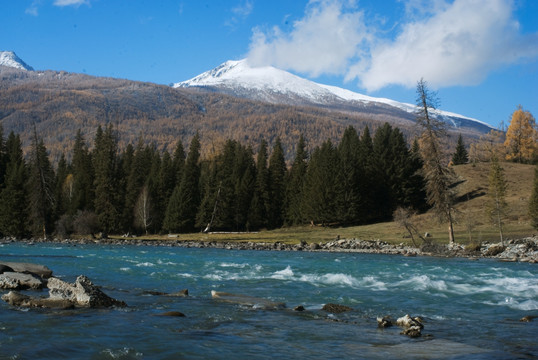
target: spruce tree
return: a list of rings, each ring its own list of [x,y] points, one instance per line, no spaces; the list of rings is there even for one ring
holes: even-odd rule
[[[350,125],[344,132],[343,136],[338,146],[338,169],[337,174],[338,180],[337,184],[338,200],[338,214],[339,220],[345,223],[353,223],[359,220],[362,201],[360,185],[359,181],[364,172],[359,160],[360,152],[360,139],[355,129]]]
[[[284,213],[284,200],[286,185],[285,181],[287,172],[282,145],[278,137],[275,142],[271,156],[269,160],[269,165],[268,169],[269,173],[269,195],[268,218],[268,224],[269,228],[277,228],[283,225]]]
[[[531,219],[531,224],[534,228],[538,230],[538,164],[535,169],[534,179],[532,193],[529,202],[529,215]]]
[[[297,144],[296,147],[295,157],[288,176],[286,191],[285,210],[285,218],[287,224],[294,225],[300,224],[305,221],[302,206],[303,192],[308,164],[308,155],[306,151],[304,137],[301,135]]]
[[[452,164],[455,165],[459,165],[466,164],[468,161],[468,154],[465,148],[465,147],[461,133],[458,138],[458,140],[455,151],[452,157]]]
[[[195,229],[196,215],[200,203],[200,187],[199,183],[200,175],[200,166],[199,162],[200,154],[200,143],[199,134],[196,134],[193,138],[190,145],[188,155],[184,167],[180,183],[176,185],[167,206],[163,227],[170,232],[180,232],[191,231]]]
[[[23,156],[21,141],[19,136],[11,132],[6,142],[6,171],[4,181],[4,185],[0,193],[0,233],[7,236],[12,236],[21,238],[27,235],[28,229],[27,225],[28,221],[28,197],[26,183],[28,175],[26,165]]]
[[[142,136],[140,136],[130,164],[124,161],[123,168],[123,174],[127,176],[126,181],[126,187],[125,198],[123,207],[122,222],[122,230],[131,232],[133,229],[134,221],[134,217],[137,212],[134,205],[137,203],[151,166],[151,158],[149,153],[149,149],[144,147],[144,142]],[[146,188],[146,197],[149,193]]]
[[[118,207],[118,195],[117,162],[117,140],[113,130],[112,125],[106,127],[105,131],[99,126],[96,133],[95,140],[95,145],[92,158],[95,171],[95,178],[94,182],[95,190],[95,197],[94,206],[101,230],[106,234],[119,229],[120,213]]]
[[[68,212],[73,215],[78,211],[82,211],[86,210],[91,211],[94,209],[94,174],[91,156],[83,136],[80,130],[78,130],[75,139],[75,144],[73,150],[72,162],[73,184],[73,189],[72,198],[69,204]]]
[[[53,226],[53,214],[55,203],[54,191],[55,189],[55,175],[48,157],[47,151],[42,139],[38,138],[36,129],[34,127],[34,134],[33,138],[29,164],[29,177],[28,181],[29,191],[29,217],[31,229],[34,235],[42,236],[46,239],[48,233],[52,232]]]
[[[326,225],[338,220],[338,213],[337,190],[336,183],[338,180],[336,175],[338,160],[338,154],[331,141],[328,140],[314,150],[308,165],[308,169],[306,174],[305,185],[303,200],[303,206],[305,218],[313,223],[319,223]]]
[[[260,229],[267,226],[267,218],[269,199],[269,175],[267,165],[268,154],[267,153],[267,142],[262,138],[258,151],[256,165],[256,176],[253,196],[248,221],[250,229]]]

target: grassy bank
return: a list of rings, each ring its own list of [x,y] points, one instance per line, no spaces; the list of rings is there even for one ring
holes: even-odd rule
[[[395,244],[403,243],[411,244],[411,239],[404,237],[407,232],[395,222],[386,222],[368,225],[348,227],[332,227],[302,226],[252,233],[221,233],[205,234],[201,233],[179,234],[171,239],[168,235],[160,235],[142,236],[138,238],[147,239],[164,240],[169,239],[190,241],[230,241],[279,242],[292,244],[304,241],[311,243],[327,242],[339,238],[355,238],[365,240],[380,240]],[[456,210],[455,239],[459,243],[466,244],[472,242],[499,242],[499,230],[490,220],[486,212],[487,202],[489,164],[480,164],[474,165],[468,164],[454,167],[459,179],[456,189],[458,199]],[[506,199],[508,207],[504,230],[505,238],[521,238],[537,233],[530,225],[530,220],[527,213],[529,199],[531,192],[535,166],[510,163],[503,163],[507,185]],[[415,216],[413,220],[421,233],[430,233],[432,241],[445,244],[448,240],[447,224],[439,224],[431,212]]]

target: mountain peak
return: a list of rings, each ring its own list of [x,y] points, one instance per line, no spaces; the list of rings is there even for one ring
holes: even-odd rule
[[[33,71],[34,69],[30,66],[28,65],[21,59],[12,51],[0,51],[0,66],[3,66],[15,68],[23,70]]]
[[[317,83],[300,77],[283,70],[270,66],[255,67],[250,65],[247,59],[237,61],[228,61],[189,80],[173,84],[173,88],[200,88],[220,92],[239,97],[268,102],[276,104],[318,106],[333,109],[345,109],[346,111],[367,113],[390,112],[399,112],[401,117],[413,120],[416,106],[412,104],[404,103],[389,99],[372,97],[341,88]],[[489,125],[465,116],[440,110],[433,110],[433,114],[447,123],[449,127],[458,128],[462,126],[479,127],[485,132],[492,128]]]

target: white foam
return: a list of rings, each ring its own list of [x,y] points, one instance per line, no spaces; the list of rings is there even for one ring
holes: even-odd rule
[[[293,278],[294,274],[294,273],[290,266],[288,265],[285,269],[278,271],[275,272],[275,273],[270,277],[274,279],[287,280]]]
[[[138,267],[152,267],[156,265],[150,262],[142,262],[144,263],[139,263],[135,265]]]

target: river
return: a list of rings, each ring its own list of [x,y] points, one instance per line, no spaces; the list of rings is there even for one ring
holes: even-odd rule
[[[81,274],[86,275],[107,294],[128,304],[125,309],[84,309],[68,310],[18,309],[0,301],[0,359],[355,359],[417,358],[422,359],[529,359],[538,357],[538,318],[530,322],[519,321],[523,316],[538,315],[538,268],[536,264],[502,262],[486,259],[475,261],[459,258],[410,257],[368,254],[258,251],[156,247],[40,244],[0,243],[0,260],[43,264],[52,269],[57,277],[72,282]],[[421,316],[424,322],[423,336],[415,339],[400,334],[398,326],[378,330],[376,317],[390,315],[393,319],[406,315]],[[248,295],[286,303],[286,309],[270,310],[218,301],[211,298],[211,290]],[[327,303],[343,304],[354,309],[349,312],[332,315],[320,309]],[[190,296],[185,298],[148,295],[146,291],[175,292],[188,288]],[[155,316],[168,311],[181,311],[186,317]],[[304,305],[306,312],[292,311],[297,305]]]

